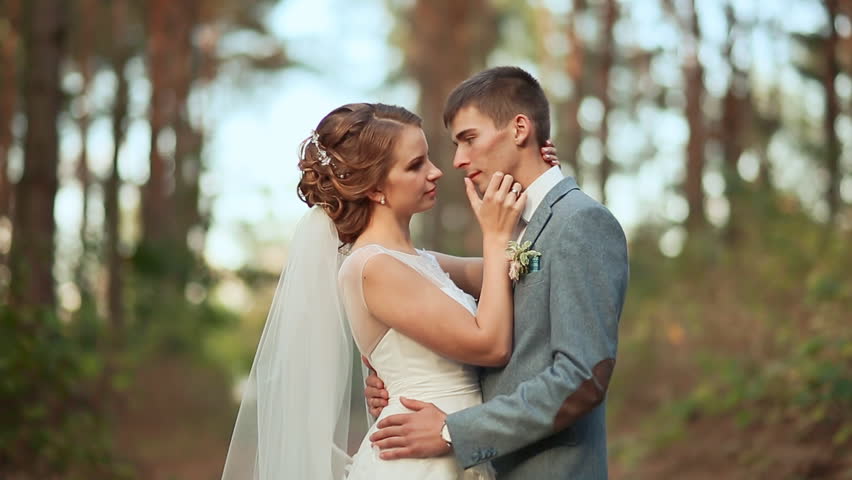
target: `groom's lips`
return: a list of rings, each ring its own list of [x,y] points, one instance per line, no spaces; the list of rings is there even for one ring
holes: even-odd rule
[[[476,171],[469,174],[468,173],[468,178],[472,180],[482,172],[480,171]]]

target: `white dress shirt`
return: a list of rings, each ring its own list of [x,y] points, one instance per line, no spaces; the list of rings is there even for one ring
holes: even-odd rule
[[[525,190],[527,194],[527,200],[519,222],[518,228],[519,232],[516,238],[519,243],[523,237],[527,226],[530,221],[535,211],[547,195],[564,177],[559,166],[553,166],[532,182]]]

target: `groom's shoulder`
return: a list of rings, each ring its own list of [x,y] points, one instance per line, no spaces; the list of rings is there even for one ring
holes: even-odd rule
[[[589,195],[578,188],[569,192],[551,207],[560,231],[564,233],[568,230],[576,228],[586,228],[591,226],[604,224],[613,227],[617,226],[620,231],[621,225],[609,209]]]
[[[564,218],[580,218],[589,215],[610,217],[614,220],[615,218],[606,206],[605,206],[579,188],[576,188],[568,192],[551,207],[554,214]]]

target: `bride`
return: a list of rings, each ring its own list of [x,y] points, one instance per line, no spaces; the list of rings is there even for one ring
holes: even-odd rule
[[[507,363],[512,347],[512,294],[505,250],[518,221],[526,196],[509,175],[495,174],[481,200],[469,179],[465,179],[467,193],[483,234],[483,260],[470,262],[446,256],[439,257],[413,247],[409,226],[412,216],[434,206],[441,171],[430,160],[420,118],[404,108],[379,104],[351,104],[337,108],[322,119],[312,136],[301,145],[299,195],[311,208],[298,225],[257,352],[239,412],[222,480],[321,479],[492,479],[492,472],[482,466],[462,471],[451,455],[437,458],[385,461],[369,443],[369,430],[353,457],[348,455],[350,398],[353,368],[352,340],[384,381],[390,397],[379,418],[408,410],[399,402],[402,396],[433,402],[447,414],[482,402],[476,366],[499,366]],[[477,295],[478,302],[456,284]]]

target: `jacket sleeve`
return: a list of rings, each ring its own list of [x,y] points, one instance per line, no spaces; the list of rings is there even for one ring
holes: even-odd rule
[[[608,210],[598,205],[573,212],[560,227],[557,252],[546,252],[550,257],[549,297],[548,301],[551,329],[550,347],[552,361],[545,369],[520,384],[513,393],[498,396],[483,404],[449,415],[447,421],[455,453],[461,466],[466,468],[515,451],[564,429],[603,402],[615,363],[618,325],[627,287],[628,271],[626,241],[621,227]]]

